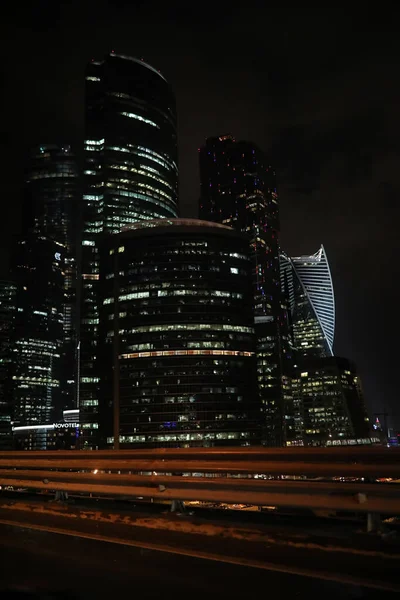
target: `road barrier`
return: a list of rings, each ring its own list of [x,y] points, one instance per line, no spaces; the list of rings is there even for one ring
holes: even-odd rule
[[[372,513],[400,514],[400,485],[393,483],[377,483],[377,479],[400,477],[400,449],[379,447],[369,448],[303,448],[278,449],[254,448],[171,449],[114,451],[52,451],[0,452],[0,485],[33,490],[65,491],[69,493],[105,495],[115,497],[137,497],[172,500],[217,502]],[[311,477],[319,477],[320,481],[310,481]],[[332,478],[344,478],[334,482]]]

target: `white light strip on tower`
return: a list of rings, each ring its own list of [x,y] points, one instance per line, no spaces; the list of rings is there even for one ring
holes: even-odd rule
[[[138,352],[123,354],[118,358],[125,359],[157,357],[164,357],[187,356],[203,355],[206,356],[210,355],[213,356],[238,356],[249,357],[254,355],[254,352],[239,351],[233,350],[167,350],[163,351],[156,351]]]

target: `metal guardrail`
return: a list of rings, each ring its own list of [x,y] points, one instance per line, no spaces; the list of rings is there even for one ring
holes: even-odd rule
[[[77,453],[82,460],[91,456],[113,458],[117,460],[122,457],[129,458],[169,458],[177,456],[190,459],[203,457],[207,460],[220,459],[224,457],[234,457],[240,460],[247,460],[254,457],[258,460],[258,457],[279,459],[281,457],[289,458],[294,461],[301,460],[305,457],[312,457],[312,461],[328,458],[350,462],[355,459],[366,460],[388,460],[394,462],[400,460],[400,448],[381,446],[369,446],[307,447],[274,448],[259,446],[242,447],[235,446],[231,447],[219,447],[205,448],[201,447],[179,448],[136,449],[132,450],[78,450],[14,451],[0,451],[0,458],[5,459],[12,457],[19,458],[26,456],[31,459],[45,457],[50,459],[67,457]]]
[[[316,449],[312,448],[286,449],[252,448],[138,450],[134,451],[56,451],[34,452],[0,452],[0,485],[26,488],[34,490],[66,491],[70,493],[98,494],[118,497],[122,496],[252,504],[373,513],[400,514],[400,485],[370,482],[378,478],[400,477],[400,449],[386,448],[358,448]],[[357,478],[354,482],[319,481],[255,478],[255,475],[278,477],[283,476],[305,476]]]

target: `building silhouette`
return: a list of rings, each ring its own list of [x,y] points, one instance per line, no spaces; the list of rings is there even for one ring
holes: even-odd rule
[[[76,364],[77,300],[77,239],[78,203],[80,199],[80,176],[76,158],[69,144],[42,144],[31,151],[24,194],[23,215],[23,236],[29,235],[32,241],[37,237],[45,237],[63,245],[64,292],[63,313],[63,342],[62,355],[63,367],[61,377],[61,400],[62,408],[72,407],[75,403],[76,385]]]
[[[204,219],[225,224],[247,235],[251,250],[254,305],[254,321],[257,343],[257,373],[259,400],[263,415],[264,428],[263,443],[274,446],[283,445],[285,434],[285,405],[290,399],[290,382],[289,378],[291,357],[290,350],[288,313],[280,285],[279,238],[279,216],[275,172],[260,149],[251,142],[237,141],[229,135],[206,139],[206,144],[199,150],[201,189],[199,216]]]
[[[282,290],[289,300],[294,350],[297,360],[308,358],[320,358],[333,355],[333,349],[335,322],[335,305],[333,285],[329,265],[324,247],[322,246],[314,255],[291,258],[281,251],[281,280]]]
[[[11,274],[16,286],[15,302],[16,308],[12,361],[13,410],[13,423],[18,426],[27,426],[47,423],[62,412],[62,384],[64,369],[63,353],[64,341],[65,261],[65,247],[54,240],[34,234],[29,234],[15,244]]]
[[[378,438],[371,437],[371,428],[364,401],[359,377],[354,364],[345,358],[331,356],[322,358],[308,358],[294,370],[292,382],[293,404],[294,408],[293,419],[292,439],[286,445],[317,446],[350,445],[366,445],[379,442]]]
[[[365,445],[377,442],[371,436],[371,430],[360,382],[355,365],[347,359],[334,356],[333,348],[335,332],[335,301],[333,283],[325,249],[322,245],[315,254],[296,257],[290,257],[282,251],[280,256],[282,292],[288,299],[294,361],[291,382],[291,401],[287,403],[285,417],[286,445],[317,446],[346,445]]]
[[[256,391],[254,327],[252,309],[251,261],[246,237],[223,225],[188,219],[164,219],[139,223],[117,235],[105,237],[100,249],[100,318],[98,344],[100,383],[99,405],[94,401],[90,407],[92,414],[91,423],[99,422],[98,430],[83,429],[85,447],[96,447],[95,438],[99,438],[99,447],[119,447],[124,448],[246,445],[260,442],[260,414]]]
[[[115,234],[136,222],[164,218],[175,218],[178,214],[178,179],[176,113],[174,93],[162,74],[144,61],[112,52],[99,61],[93,60],[88,66],[86,72],[85,126],[82,229],[81,233],[80,282],[79,382],[77,406],[81,408],[82,428],[94,432],[99,424],[92,419],[91,411],[99,396],[99,378],[97,366],[97,340],[99,324],[99,239],[107,234]]]
[[[59,416],[64,408],[72,406],[74,401],[74,362],[76,322],[76,231],[75,227],[79,186],[79,175],[75,157],[68,145],[43,144],[34,148],[30,154],[23,196],[23,211],[22,232],[14,242],[11,261],[11,277],[15,284],[15,314],[12,345],[12,369],[11,376],[13,400],[13,421],[15,426],[29,426],[46,423]]]
[[[69,145],[42,144],[31,151],[28,165],[26,186],[24,191],[23,216],[23,234],[29,232],[53,239],[65,246],[69,253],[73,254],[75,242],[77,209],[79,190],[79,173],[76,158]]]
[[[79,437],[80,433],[79,426],[79,411],[73,409],[63,410],[62,417],[56,422],[47,422],[43,424],[39,423],[34,425],[23,426],[15,425],[12,432],[13,438],[13,448],[17,450],[73,450],[79,448]]]

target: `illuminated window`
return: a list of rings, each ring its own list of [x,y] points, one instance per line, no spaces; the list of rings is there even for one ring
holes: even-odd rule
[[[100,140],[85,140],[84,143],[90,145],[100,145],[104,144],[105,140],[104,138]]]
[[[134,113],[126,112],[121,112],[120,114],[129,118],[135,119],[139,121],[143,122],[159,129],[159,126],[154,122],[141,116]]]
[[[238,356],[249,357],[254,355],[253,352],[230,350],[221,350],[205,349],[203,350],[197,349],[195,350],[175,350],[155,351],[143,352],[129,353],[120,355],[120,358],[124,359],[147,358],[164,356],[162,357],[173,356],[199,356],[203,355],[208,356]]]

